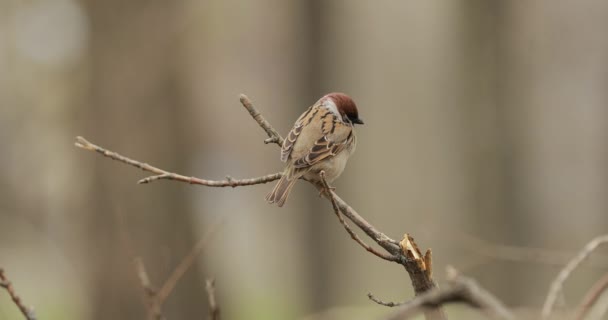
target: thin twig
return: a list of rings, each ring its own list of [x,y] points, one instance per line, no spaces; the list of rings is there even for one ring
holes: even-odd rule
[[[329,197],[333,207],[334,211],[340,222],[351,237],[352,239],[369,252],[373,254],[382,259],[393,262],[396,262],[398,258],[396,256],[378,251],[367,244],[362,240],[358,236],[350,227],[343,218],[335,198],[334,199],[333,193],[329,193]],[[331,191],[331,187],[330,187],[325,178],[325,171],[320,172],[322,182],[325,189],[323,192]]]
[[[608,243],[608,235],[603,235],[595,238],[583,247],[583,248],[560,272],[552,283],[548,294],[542,309],[542,319],[548,319],[552,313],[559,296],[561,296],[564,283],[574,270],[584,261],[588,258],[593,251],[601,245]]]
[[[225,180],[209,180],[186,176],[166,171],[162,169],[129,158],[94,144],[79,136],[77,136],[75,146],[86,150],[98,152],[104,156],[127,164],[149,172],[157,174],[147,177],[138,181],[138,184],[144,184],[163,179],[184,182],[191,184],[202,185],[210,187],[232,187],[245,186],[268,183],[280,179],[282,173],[276,173],[254,178],[240,179],[234,179],[228,176]]]
[[[161,306],[175,287],[177,283],[180,279],[193,264],[195,260],[201,253],[208,243],[210,239],[219,228],[225,219],[221,216],[209,227],[205,233],[187,255],[183,258],[163,284],[156,294],[156,302]]]
[[[607,273],[599,279],[591,288],[585,295],[578,309],[577,314],[575,318],[577,320],[584,320],[587,314],[598,301],[601,296],[608,290],[608,273]]]
[[[264,141],[266,144],[271,143],[275,143],[280,146],[282,146],[284,140],[281,136],[270,124],[261,114],[246,95],[242,94],[240,96],[240,102],[246,109],[258,124],[265,130],[269,137],[269,138]]]
[[[5,271],[0,267],[0,287],[4,288],[8,293],[15,305],[16,305],[27,320],[35,320],[36,316],[33,309],[26,307],[20,297],[16,293],[12,284],[5,275]]]
[[[395,307],[403,305],[407,303],[408,302],[386,302],[379,299],[375,297],[372,293],[368,293],[367,295],[369,299],[378,304],[383,306],[390,307]]]
[[[425,310],[437,308],[445,304],[458,302],[467,304],[474,308],[479,309],[493,319],[503,319],[507,320],[514,319],[514,315],[495,297],[477,284],[474,280],[460,275],[454,268],[448,268],[448,276],[449,286],[444,289],[434,289],[418,296],[412,300],[400,306],[396,312],[386,319],[389,320],[396,320],[407,319]]]
[[[206,289],[208,297],[209,307],[209,319],[212,320],[220,320],[220,308],[217,302],[215,294],[215,280],[213,279],[207,279],[206,282]]]

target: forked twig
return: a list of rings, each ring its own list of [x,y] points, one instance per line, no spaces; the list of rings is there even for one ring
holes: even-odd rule
[[[371,253],[382,259],[393,262],[395,262],[399,259],[395,256],[387,253],[380,252],[367,244],[353,231],[343,218],[331,188],[327,182],[325,178],[325,172],[321,170],[320,174],[324,189],[322,192],[327,193],[332,204],[334,211],[340,222],[351,237],[357,243],[366,250]]]

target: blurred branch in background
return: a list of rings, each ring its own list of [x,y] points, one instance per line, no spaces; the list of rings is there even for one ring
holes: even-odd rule
[[[548,319],[551,317],[557,301],[563,294],[563,285],[564,283],[575,269],[584,261],[600,246],[608,243],[608,235],[603,235],[595,238],[583,247],[583,248],[560,272],[556,278],[552,283],[550,288],[542,310],[542,315],[543,319]]]
[[[607,273],[599,279],[590,289],[582,300],[578,309],[577,314],[575,318],[577,320],[582,320],[586,319],[588,314],[592,312],[593,307],[599,305],[597,308],[599,314],[594,318],[590,317],[589,319],[603,319],[608,311],[608,299],[605,298],[608,287],[608,273]],[[599,301],[603,301],[603,303],[598,303]]]
[[[489,260],[501,260],[517,262],[523,262],[538,263],[561,266],[566,265],[576,253],[576,251],[552,250],[545,248],[541,248],[527,247],[494,243],[463,232],[458,232],[451,237],[457,239],[458,246],[481,256],[479,259],[471,259],[467,260],[467,264],[458,268],[462,270],[481,264]],[[588,261],[587,265],[598,268],[605,269],[608,265],[608,256],[600,254],[594,254]]]
[[[27,320],[35,320],[36,316],[33,309],[26,307],[20,297],[16,293],[12,284],[8,279],[5,274],[4,269],[0,268],[0,287],[4,288],[8,293],[12,300],[15,304],[20,310]]]
[[[149,319],[153,319],[160,320],[164,319],[162,312],[162,307],[164,303],[174,289],[178,282],[194,263],[196,258],[202,254],[204,248],[208,245],[211,238],[224,221],[224,216],[218,217],[207,229],[203,235],[192,248],[188,254],[183,257],[159,289],[155,288],[151,281],[142,258],[136,255],[134,251],[131,238],[122,216],[118,211],[116,215],[122,239],[129,256],[133,258],[134,266],[138,280],[144,292]],[[214,308],[210,303],[210,310]],[[208,287],[206,292],[210,293]],[[220,318],[213,318],[214,320]]]
[[[400,264],[405,268],[409,275],[416,295],[420,295],[438,286],[432,278],[432,266],[431,251],[429,250],[423,255],[412,237],[406,234],[401,242],[397,242],[376,229],[343,200],[336,195],[326,183],[324,195],[330,200],[338,216],[342,213],[354,223],[380,246],[386,250],[390,255],[381,254],[375,250],[359,241],[349,232],[352,238],[369,251],[386,260],[393,261]],[[136,167],[146,171],[158,174],[139,181],[145,183],[161,179],[166,179],[208,186],[219,187],[230,186],[234,187],[265,183],[280,178],[280,173],[257,178],[237,180],[231,178],[221,181],[217,181],[188,177],[178,174],[169,172],[123,156],[115,152],[107,150],[88,141],[81,137],[77,137],[76,146],[83,149],[97,152],[107,157]],[[264,118],[247,96],[241,95],[240,100],[243,105],[260,126],[265,130],[269,137],[265,142],[280,145],[283,139],[280,135]],[[426,319],[448,319],[441,307],[425,312]],[[159,295],[159,297],[167,297],[163,295]]]
[[[208,297],[209,307],[209,320],[220,320],[220,309],[216,299],[215,292],[215,280],[213,279],[207,279],[206,282],[206,289]]]

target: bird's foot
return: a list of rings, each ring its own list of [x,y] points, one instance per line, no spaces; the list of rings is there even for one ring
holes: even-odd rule
[[[322,180],[320,184],[320,188],[319,197],[321,197],[325,194],[327,194],[327,196],[330,196],[330,191],[334,191],[337,189],[334,187],[329,186],[329,185],[325,179],[325,172],[321,170],[320,175]]]

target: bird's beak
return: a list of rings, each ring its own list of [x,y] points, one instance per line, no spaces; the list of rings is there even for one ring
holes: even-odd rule
[[[363,125],[364,123],[362,119],[358,118],[354,119],[351,120],[351,121],[356,124],[360,124]]]

